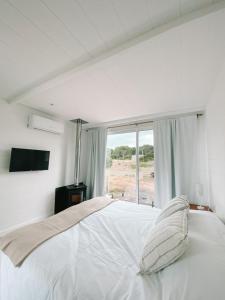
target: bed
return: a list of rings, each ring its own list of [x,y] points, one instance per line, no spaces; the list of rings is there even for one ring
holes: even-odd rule
[[[158,273],[143,276],[139,274],[139,263],[146,235],[152,226],[160,211],[145,205],[139,205],[123,201],[117,201],[84,219],[78,224],[45,242],[29,255],[20,267],[15,267],[4,253],[0,252],[1,265],[0,276],[0,290],[1,300],[76,300],[123,300],[145,300],[149,299],[156,300],[225,300],[225,226],[212,212],[189,211],[189,247],[183,256],[177,261]]]

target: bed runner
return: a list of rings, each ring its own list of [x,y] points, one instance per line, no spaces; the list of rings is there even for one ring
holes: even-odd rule
[[[47,240],[60,233],[66,230],[75,225],[90,215],[102,209],[110,204],[115,201],[111,199],[104,197],[98,197],[90,200],[85,201],[77,205],[71,207],[63,211],[40,222],[28,225],[11,232],[0,238],[0,248],[10,259],[15,266],[20,266],[27,256],[40,245]]]

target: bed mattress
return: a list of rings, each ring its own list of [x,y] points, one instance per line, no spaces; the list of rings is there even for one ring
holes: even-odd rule
[[[1,300],[101,300],[105,299],[110,300],[190,300],[225,300],[225,226],[213,213],[207,212],[190,211],[188,223],[189,227],[189,248],[180,259],[165,269],[155,274],[145,276],[139,275],[139,263],[146,236],[149,231],[154,226],[154,222],[159,213],[159,209],[127,202],[118,201],[88,217],[75,226],[45,242],[29,255],[20,268],[15,268],[7,256],[1,252],[0,291]]]

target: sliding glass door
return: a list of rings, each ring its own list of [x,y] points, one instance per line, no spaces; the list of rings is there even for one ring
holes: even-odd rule
[[[124,199],[125,200],[135,202],[137,190],[136,189],[136,132],[127,132],[129,133],[113,134],[108,135],[107,144],[106,174],[106,178],[107,192],[109,194],[114,198]]]
[[[140,204],[151,204],[154,200],[154,155],[153,134],[153,130],[146,130],[144,131],[139,131],[139,170],[138,174],[139,182],[139,195],[138,199]]]
[[[113,198],[123,199],[127,201],[136,202],[143,204],[149,204],[151,205],[154,199],[154,156],[153,133],[153,129],[140,129],[139,127],[135,126],[134,130],[130,129],[124,132],[111,132],[108,134],[107,145],[106,172],[106,193]]]

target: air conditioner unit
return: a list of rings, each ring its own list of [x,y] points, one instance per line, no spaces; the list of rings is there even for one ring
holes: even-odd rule
[[[56,121],[43,117],[36,115],[32,115],[29,117],[28,126],[29,128],[41,130],[54,133],[57,134],[62,134],[64,131],[64,124],[60,122]]]

